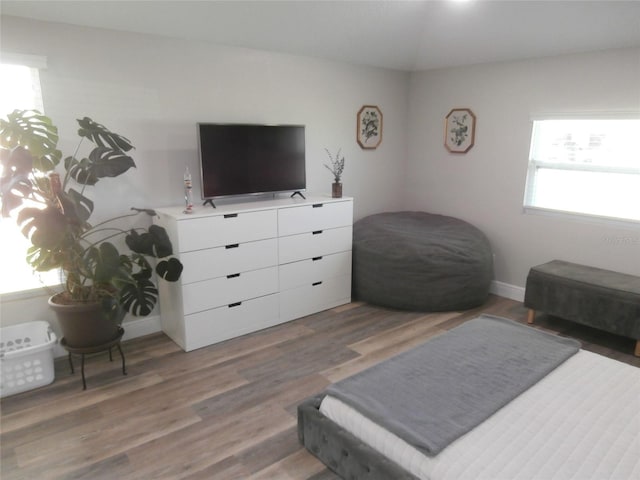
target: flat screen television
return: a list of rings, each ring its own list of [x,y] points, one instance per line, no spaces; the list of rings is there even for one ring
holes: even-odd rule
[[[305,152],[305,127],[301,125],[270,125],[198,123],[199,152],[203,199],[207,200],[229,196],[284,192],[304,191],[306,187]]]

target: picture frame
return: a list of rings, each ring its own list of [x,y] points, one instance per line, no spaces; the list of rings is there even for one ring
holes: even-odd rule
[[[383,128],[383,115],[379,107],[374,105],[365,105],[357,112],[357,123],[356,128],[357,142],[362,149],[376,149],[380,144],[382,140]]]
[[[475,140],[476,118],[475,114],[468,108],[454,108],[449,112],[445,118],[444,137],[444,144],[447,150],[452,153],[466,153],[474,146]]]

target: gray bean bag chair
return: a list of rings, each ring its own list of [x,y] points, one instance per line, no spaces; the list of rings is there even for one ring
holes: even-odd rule
[[[391,308],[418,311],[445,311],[469,309],[483,304],[488,298],[490,283],[493,277],[493,259],[489,241],[481,231],[472,225],[457,218],[420,212],[395,212],[377,214],[362,219],[354,223],[353,264],[353,294],[356,299]]]

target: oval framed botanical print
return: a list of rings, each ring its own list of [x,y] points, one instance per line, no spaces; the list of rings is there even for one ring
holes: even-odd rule
[[[448,151],[454,153],[466,153],[473,147],[475,140],[475,136],[476,118],[473,112],[467,108],[456,108],[451,110],[445,118],[444,144]]]
[[[382,140],[383,116],[379,107],[372,105],[365,105],[358,111],[357,118],[357,141],[361,148],[366,149],[376,149],[380,144]]]

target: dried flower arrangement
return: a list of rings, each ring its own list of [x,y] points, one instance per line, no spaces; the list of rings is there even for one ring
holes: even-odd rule
[[[331,166],[324,164],[324,165],[334,176],[335,183],[340,183],[341,178],[344,168],[345,164],[345,160],[344,156],[340,157],[341,151],[339,148],[334,158],[328,149],[325,149],[331,161]]]

